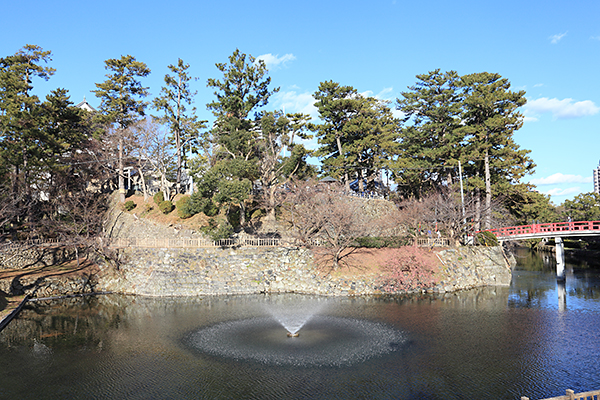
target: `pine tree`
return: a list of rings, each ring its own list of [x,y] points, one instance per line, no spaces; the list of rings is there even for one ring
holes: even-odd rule
[[[101,83],[96,83],[97,90],[92,91],[101,100],[100,111],[102,113],[101,118],[105,123],[115,125],[115,131],[118,137],[118,174],[120,201],[125,202],[124,170],[125,142],[124,134],[127,128],[144,116],[147,103],[142,100],[148,95],[148,88],[142,86],[138,78],[145,77],[150,74],[150,70],[145,63],[137,61],[134,56],[128,55],[117,59],[109,59],[105,61],[105,68],[110,72],[106,75],[107,79]]]
[[[525,91],[511,92],[509,81],[498,74],[485,72],[466,75],[461,78],[460,85],[464,91],[462,120],[464,125],[457,130],[465,135],[467,143],[466,152],[470,161],[465,169],[475,178],[470,180],[478,192],[484,189],[485,196],[483,225],[485,230],[491,228],[492,200],[493,193],[492,186],[500,182],[516,183],[525,175],[532,172],[535,165],[528,155],[530,151],[519,148],[513,139],[513,133],[522,126],[523,116],[518,112],[518,108],[526,104]]]
[[[461,123],[460,119],[462,100],[458,86],[459,77],[455,71],[441,72],[437,69],[426,74],[417,75],[418,82],[402,94],[402,98],[396,99],[396,108],[403,113],[405,126],[401,134],[399,159],[395,162],[394,177],[402,189],[404,196],[420,198],[430,189],[446,183],[451,185],[454,179],[452,173],[462,159],[464,134],[459,133],[457,129]]]
[[[196,151],[202,144],[200,134],[200,130],[206,128],[207,121],[198,121],[195,106],[188,110],[192,103],[196,92],[192,92],[190,88],[190,82],[197,79],[191,77],[188,73],[189,64],[186,64],[179,58],[177,65],[169,65],[168,67],[174,76],[167,74],[164,78],[165,85],[161,90],[161,96],[154,99],[153,104],[154,108],[164,112],[164,116],[158,118],[160,122],[168,125],[172,135],[170,138],[174,144],[177,158],[176,191],[181,194],[182,167],[187,159],[187,148]]]
[[[217,177],[219,183],[215,200],[222,203],[235,204],[240,207],[240,224],[245,224],[245,201],[249,196],[252,189],[254,180],[258,178],[258,134],[256,121],[249,118],[250,113],[267,104],[269,97],[280,89],[269,90],[271,79],[268,75],[265,63],[236,49],[229,58],[229,63],[216,63],[217,69],[223,73],[223,80],[209,78],[208,86],[215,89],[216,100],[207,105],[216,118],[212,132],[212,139],[216,149],[212,175]]]

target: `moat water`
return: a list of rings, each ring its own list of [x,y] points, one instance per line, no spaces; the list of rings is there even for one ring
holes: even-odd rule
[[[314,296],[272,295],[160,299],[110,295],[30,303],[0,334],[0,399],[404,399],[463,399],[467,398],[518,399],[523,395],[535,399],[562,395],[567,387],[581,392],[600,388],[600,265],[568,261],[566,286],[557,285],[552,255],[539,257],[521,249],[517,255],[520,264],[514,272],[511,286],[478,289],[439,296],[422,295],[397,298],[322,298]],[[299,338],[287,338],[286,331],[298,328]]]

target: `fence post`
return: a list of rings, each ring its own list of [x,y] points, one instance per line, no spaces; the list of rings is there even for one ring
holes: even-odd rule
[[[566,395],[569,396],[569,400],[575,400],[575,392],[573,390],[569,389],[566,390]]]
[[[530,400],[528,397],[524,396],[523,396],[519,399],[522,400]]]

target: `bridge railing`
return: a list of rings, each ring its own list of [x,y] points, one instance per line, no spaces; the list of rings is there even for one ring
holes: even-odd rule
[[[600,221],[576,221],[574,222],[569,222],[549,223],[525,225],[490,229],[489,231],[498,237],[507,237],[519,235],[528,235],[545,233],[566,232],[589,231],[600,231]]]

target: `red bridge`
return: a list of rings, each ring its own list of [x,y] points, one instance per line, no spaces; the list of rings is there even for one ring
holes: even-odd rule
[[[536,224],[492,229],[488,230],[493,233],[500,241],[529,239],[554,237],[556,254],[557,272],[557,280],[565,280],[565,263],[563,237],[600,236],[600,221],[578,221],[576,222],[567,222]]]
[[[493,233],[500,241],[508,240],[519,240],[536,238],[557,237],[597,236],[600,236],[600,221],[579,221],[575,222],[545,223],[490,229],[489,231]]]

